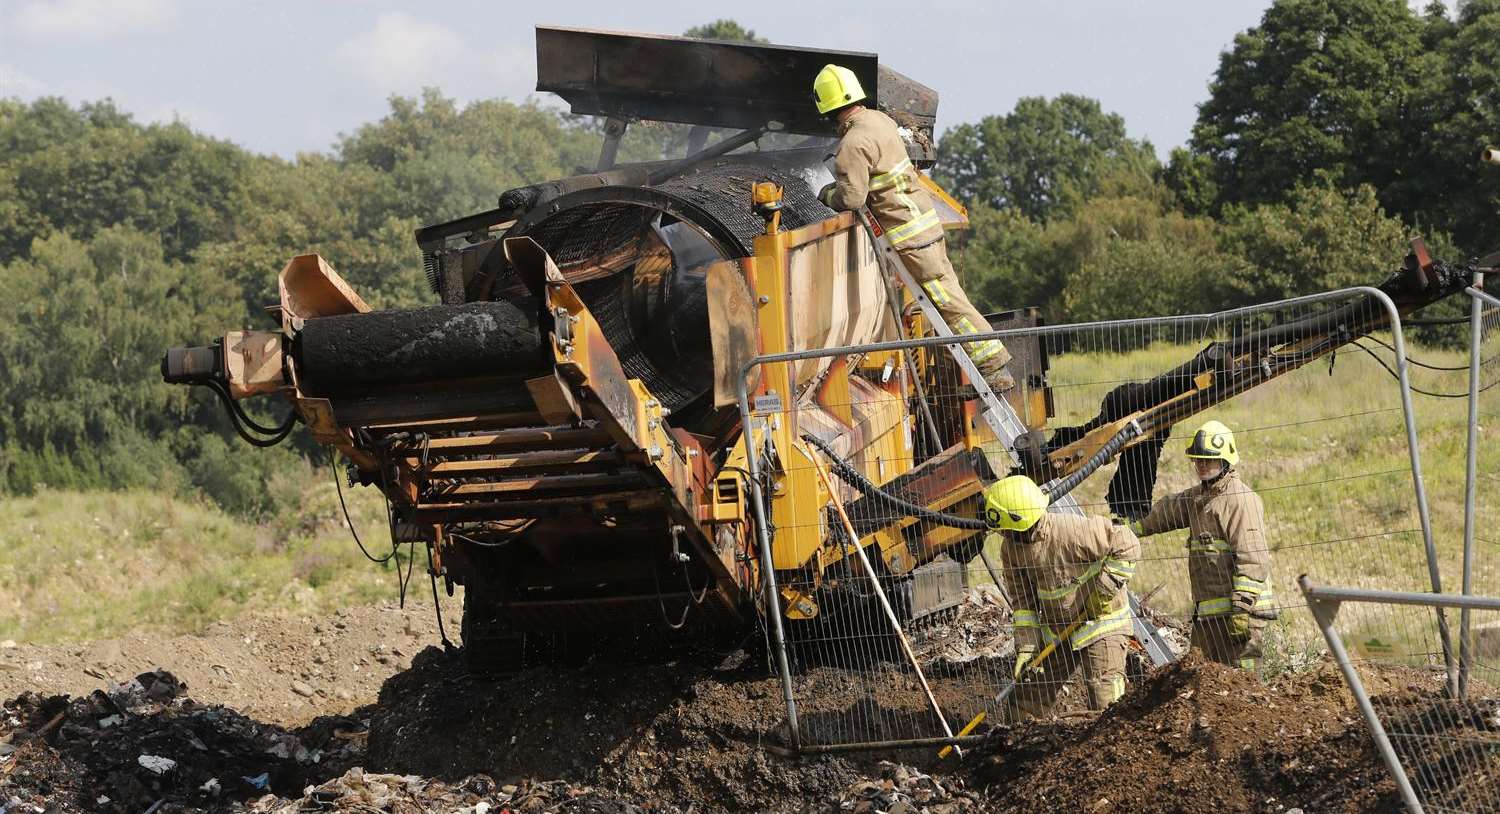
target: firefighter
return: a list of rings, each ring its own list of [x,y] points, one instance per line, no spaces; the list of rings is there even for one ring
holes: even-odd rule
[[[955,334],[971,334],[992,331],[991,326],[966,297],[946,253],[944,231],[930,192],[922,185],[894,121],[884,113],[859,104],[867,97],[852,70],[829,64],[818,73],[813,86],[817,112],[836,120],[841,138],[834,160],[835,182],[824,187],[817,198],[833,210],[852,211],[867,206],[912,275],[919,284]],[[992,390],[999,394],[1014,387],[1014,380],[1005,367],[1011,355],[998,339],[966,343],[965,348]]]
[[[1089,708],[1099,711],[1122,696],[1125,688],[1126,650],[1132,627],[1126,589],[1140,555],[1140,543],[1130,529],[1101,518],[1047,513],[1048,497],[1029,477],[1013,475],[985,488],[985,522],[990,529],[1003,533],[1003,578],[1011,600],[1017,651],[1015,675],[1018,681],[1006,714],[1011,718],[1047,715],[1060,689],[1081,665],[1087,686]],[[1029,663],[1046,644],[1057,641],[1057,647],[1035,665]],[[1063,642],[1057,640],[1075,620],[1081,622]]]
[[[1240,458],[1232,431],[1220,421],[1209,420],[1196,431],[1186,449],[1200,484],[1157,502],[1143,519],[1129,524],[1141,538],[1187,527],[1188,566],[1194,609],[1190,644],[1217,662],[1254,671],[1262,654],[1262,638],[1266,620],[1275,617],[1275,603],[1270,578],[1270,558],[1264,534],[1263,504],[1259,496],[1241,480],[1235,467]]]

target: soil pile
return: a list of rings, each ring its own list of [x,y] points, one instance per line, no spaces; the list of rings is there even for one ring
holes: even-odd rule
[[[1191,658],[1136,681],[1124,699],[1101,715],[1070,710],[1057,720],[997,728],[963,760],[936,761],[934,751],[792,758],[785,752],[782,689],[752,646],[738,650],[635,648],[488,677],[469,673],[457,655],[427,646],[408,663],[394,651],[416,644],[399,615],[381,613],[393,637],[377,643],[324,619],[297,624],[251,622],[256,640],[276,643],[228,662],[237,681],[188,686],[179,677],[223,673],[201,663],[199,646],[183,646],[181,662],[74,695],[24,691],[0,709],[0,812],[359,811],[551,812],[832,811],[955,814],[978,811],[1389,811],[1399,804],[1340,674],[1328,663],[1272,682]],[[821,740],[930,734],[932,716],[909,674],[887,664],[861,673],[827,665],[809,668],[796,682],[805,733]],[[1367,674],[1367,685],[1395,730],[1442,733],[1455,742],[1500,742],[1495,704],[1481,700],[1462,711],[1441,705],[1438,675],[1402,667]],[[1446,754],[1426,738],[1409,758],[1453,793],[1430,803],[1463,809],[1500,786],[1500,761]],[[934,644],[970,672],[1005,663],[978,623]],[[934,689],[952,719],[990,689],[957,672],[934,676]],[[257,683],[250,667],[261,659],[283,659]],[[957,620],[996,612],[988,604],[967,609]],[[35,661],[42,655],[22,646],[15,658]],[[362,689],[383,670],[379,691]]]
[[[1400,810],[1400,801],[1340,673],[1328,662],[1265,685],[1252,675],[1191,657],[1157,672],[1104,713],[1086,722],[1036,723],[995,731],[982,750],[987,756],[975,770],[997,804],[1006,811],[1077,810],[1092,811],[1282,811],[1297,807],[1312,811],[1374,812]],[[1402,668],[1372,676],[1367,686],[1376,696],[1377,709],[1414,708],[1432,697],[1432,676]]]

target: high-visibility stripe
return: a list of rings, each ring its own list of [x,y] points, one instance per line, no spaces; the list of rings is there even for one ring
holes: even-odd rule
[[[1238,660],[1238,666],[1242,669],[1254,670],[1257,666],[1258,660],[1254,658],[1246,658]]]
[[[1122,581],[1127,581],[1134,575],[1136,568],[1135,564],[1129,560],[1108,559],[1103,564],[1103,570],[1109,573]]]
[[[965,316],[960,316],[953,327],[961,334],[974,334],[979,332],[971,321]]]
[[[1125,678],[1122,676],[1115,676],[1111,678],[1110,696],[1109,701],[1111,703],[1120,699],[1124,694],[1126,687]]]
[[[1061,599],[1071,595],[1076,591],[1079,586],[1079,582],[1069,582],[1059,587],[1051,589],[1038,589],[1037,594],[1040,599],[1050,601]]]
[[[1039,627],[1038,619],[1035,611],[1024,609],[1015,611],[1013,618],[1014,627],[1020,628],[1025,627]]]
[[[934,304],[940,306],[950,303],[952,299],[942,284],[940,280],[934,279],[921,283],[922,287]]]
[[[1127,630],[1130,622],[1129,609],[1127,605],[1078,628],[1069,640],[1073,649],[1080,649],[1101,637],[1117,631]]]
[[[1275,607],[1275,597],[1268,591],[1258,596],[1255,606],[1257,609],[1266,608],[1271,608]]]
[[[1232,602],[1230,598],[1223,597],[1199,601],[1196,606],[1196,613],[1198,617],[1203,617],[1227,614],[1232,610]]]
[[[1267,587],[1265,582],[1242,575],[1236,575],[1233,580],[1233,590],[1250,593],[1258,595]]]
[[[868,187],[872,190],[879,190],[900,183],[904,178],[904,174],[911,166],[911,162],[908,157],[900,162],[888,172],[872,176]]]
[[[1206,542],[1190,541],[1188,547],[1189,551],[1194,553],[1217,552],[1221,553],[1230,552],[1234,549],[1227,541],[1219,540],[1211,540]]]
[[[998,354],[1003,348],[1003,344],[997,340],[986,340],[979,342],[969,343],[968,346],[972,360],[976,363],[980,363]]]
[[[887,231],[887,235],[893,245],[897,245],[916,236],[929,229],[940,225],[938,213],[934,210],[929,210],[919,216]]]

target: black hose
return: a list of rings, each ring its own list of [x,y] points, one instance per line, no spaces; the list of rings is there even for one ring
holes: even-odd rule
[[[906,500],[881,489],[851,466],[839,458],[834,450],[822,440],[810,435],[803,435],[804,439],[823,453],[829,460],[834,473],[855,489],[887,508],[898,511],[903,515],[949,527],[971,530],[987,530],[986,522],[978,518],[967,518],[937,511]]]
[[[1043,490],[1053,502],[1069,493],[1108,461],[1127,443],[1144,433],[1138,421],[1132,420],[1128,425],[1109,439],[1077,470],[1062,478],[1054,480],[1042,486]]]
[[[242,439],[253,446],[264,448],[274,446],[282,441],[288,436],[295,425],[298,415],[295,410],[291,410],[281,425],[275,428],[263,428],[244,415],[244,421],[254,430],[262,432],[269,437],[256,437],[242,422],[243,414],[223,384],[215,381],[211,381],[202,384],[214,393],[222,401],[233,426]]]

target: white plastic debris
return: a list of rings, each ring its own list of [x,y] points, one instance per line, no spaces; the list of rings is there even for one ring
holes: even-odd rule
[[[143,768],[157,775],[164,775],[176,769],[177,762],[169,758],[160,756],[143,754],[138,757],[138,764]]]

